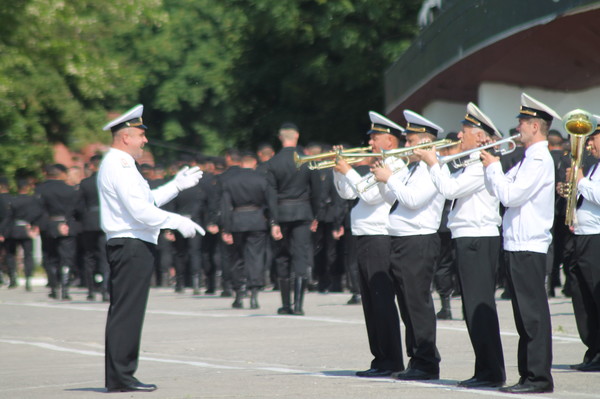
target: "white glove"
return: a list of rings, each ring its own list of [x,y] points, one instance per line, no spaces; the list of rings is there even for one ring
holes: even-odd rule
[[[194,222],[190,219],[186,217],[180,216],[176,229],[181,233],[184,238],[192,238],[198,233],[203,236],[205,235],[205,231],[201,226]]]
[[[197,184],[202,177],[203,173],[197,165],[191,168],[185,166],[176,174],[174,179],[176,187],[180,191],[193,187]]]

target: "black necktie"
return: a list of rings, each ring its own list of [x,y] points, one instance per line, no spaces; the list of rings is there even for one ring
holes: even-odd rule
[[[409,168],[410,172],[408,177],[405,182],[405,184],[409,181],[412,176],[420,163],[416,162],[415,163],[409,164]],[[389,212],[390,214],[394,212],[398,206],[398,200],[396,200],[391,207]]]
[[[457,199],[453,199],[451,205],[451,210],[453,210],[456,204]],[[462,168],[461,172],[460,173],[460,174],[464,173],[464,172],[466,168]]]
[[[584,197],[583,195],[579,195],[577,202],[576,209],[579,209],[583,203]],[[591,178],[594,174],[597,168],[598,164],[599,163],[594,164],[594,165],[590,174],[587,179],[591,179]],[[572,189],[576,190],[578,188],[574,187]]]

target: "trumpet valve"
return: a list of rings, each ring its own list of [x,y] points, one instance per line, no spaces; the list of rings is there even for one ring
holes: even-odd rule
[[[572,189],[571,184],[572,183],[566,182],[559,182],[557,185],[557,192],[560,196],[564,198],[568,198],[571,194]]]

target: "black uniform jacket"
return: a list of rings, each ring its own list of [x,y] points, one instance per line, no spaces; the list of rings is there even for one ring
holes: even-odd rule
[[[299,169],[296,168],[293,157],[293,154],[297,152],[297,147],[284,147],[270,160],[267,163],[267,178],[269,184],[277,196],[277,205],[273,213],[273,218],[276,223],[299,221],[309,221],[321,218],[320,191],[319,174],[314,171],[309,170],[306,164]]]
[[[269,190],[273,190],[269,187],[265,175],[252,169],[241,168],[237,168],[230,173],[228,178],[222,181],[222,217],[223,231],[228,233],[232,232],[263,231],[268,229],[270,224],[274,223],[272,216],[272,210],[275,206],[275,200],[276,196],[272,192],[269,196]]]
[[[190,218],[195,222],[202,226],[206,225],[208,210],[208,187],[203,177],[197,185],[182,191],[179,194],[174,200],[174,212]]]
[[[347,212],[345,201],[338,195],[333,179],[333,171],[329,169],[318,170],[318,172],[320,179],[320,201],[322,210],[319,222],[331,223],[335,229],[339,229],[342,226],[344,218]]]
[[[39,201],[35,196],[24,194],[19,194],[9,197],[7,207],[7,219],[4,233],[5,237],[15,239],[24,239],[29,238],[26,226],[29,225],[37,225],[40,221],[42,217],[42,209]]]
[[[64,181],[60,180],[50,179],[37,186],[36,193],[40,201],[44,214],[40,226],[40,230],[45,232],[51,236],[56,237],[60,236],[57,228],[60,223],[66,222],[69,227],[69,236],[73,236],[77,235],[78,229],[78,225],[75,219],[75,203],[77,196],[77,191],[71,186],[67,185]]]
[[[79,187],[76,205],[76,218],[80,223],[82,231],[101,231],[100,222],[99,199],[97,184],[97,174],[95,173],[90,176],[82,180]]]

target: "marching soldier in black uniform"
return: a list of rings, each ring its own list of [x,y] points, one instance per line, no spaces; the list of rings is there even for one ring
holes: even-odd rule
[[[232,307],[237,308],[242,308],[243,288],[244,281],[251,293],[250,306],[253,310],[258,308],[258,292],[264,285],[264,274],[267,240],[269,227],[273,221],[271,216],[274,205],[275,195],[268,193],[269,187],[265,176],[255,170],[257,162],[256,156],[250,152],[242,156],[241,168],[223,183],[223,204],[222,208],[223,222],[222,235],[224,243],[230,246],[230,261],[233,266],[232,281],[236,296]]]
[[[203,236],[199,235],[189,238],[183,237],[179,232],[175,232],[175,258],[176,286],[179,290],[183,290],[186,272],[190,273],[193,292],[193,295],[200,295],[200,283],[202,268],[202,256],[201,251]],[[208,206],[208,194],[206,185],[203,178],[200,183],[192,187],[182,191],[174,200],[174,208],[175,212],[189,218],[200,225],[204,224],[203,216]]]
[[[221,231],[223,222],[222,216],[223,187],[228,179],[235,175],[239,171],[241,162],[241,154],[239,150],[231,148],[226,151],[225,158],[226,170],[217,176],[213,185],[210,200],[210,222],[208,228],[210,233]],[[216,244],[220,262],[222,290],[221,297],[232,297],[232,263],[230,259],[230,252],[231,248],[225,244],[221,239]]]
[[[203,214],[202,218],[208,234],[202,237],[201,249],[202,265],[203,272],[205,279],[205,294],[212,295],[216,293],[216,281],[218,266],[220,263],[220,252],[221,240],[217,223],[218,213],[216,213],[211,199],[216,197],[215,196],[217,182],[216,178],[214,161],[212,157],[199,157],[198,162],[204,174],[201,183],[207,192],[208,200],[208,205],[206,209],[203,209]]]
[[[95,155],[90,159],[89,168],[92,173],[90,176],[82,180],[79,186],[77,201],[76,217],[80,223],[82,232],[81,240],[83,248],[83,258],[85,277],[88,290],[87,300],[95,300],[96,284],[97,280],[100,285],[100,291],[104,302],[108,301],[108,265],[106,257],[106,237],[100,226],[100,220],[99,201],[97,183],[97,172],[101,159],[101,155]]]
[[[283,147],[267,164],[267,176],[269,184],[277,194],[277,205],[275,209],[271,231],[274,239],[278,241],[276,259],[283,306],[278,310],[278,314],[290,314],[303,315],[303,302],[306,285],[312,263],[312,253],[311,232],[316,231],[318,224],[317,220],[319,215],[319,178],[317,173],[312,173],[306,165],[297,170],[293,159],[297,149],[299,134],[298,128],[292,123],[284,123],[279,130],[279,138]],[[292,275],[294,278],[294,308],[292,309],[290,296]]]
[[[73,266],[75,258],[77,225],[74,218],[77,193],[75,189],[65,183],[66,169],[63,164],[56,164],[46,167],[47,180],[37,187],[36,193],[41,202],[44,218],[40,229],[42,233],[42,248],[45,266],[51,291],[49,297],[58,298],[58,288],[61,287],[61,299],[70,300],[69,290],[70,280],[70,271]]]
[[[344,233],[343,225],[346,209],[344,202],[337,192],[333,180],[333,173],[329,168],[317,171],[320,179],[321,203],[322,210],[317,229],[314,235],[314,274],[318,283],[318,291],[322,293],[330,292],[342,292],[342,286],[341,278],[344,270],[339,270],[340,259],[337,256],[343,256],[339,253],[340,243],[339,239]]]
[[[31,292],[31,284],[30,280],[32,276],[34,266],[33,255],[33,238],[39,235],[39,229],[37,225],[42,217],[42,212],[39,201],[31,194],[33,186],[27,179],[19,179],[17,182],[18,194],[8,198],[8,211],[6,227],[4,234],[6,242],[7,252],[7,263],[10,281],[9,287],[16,287],[17,283],[16,260],[16,251],[19,246],[23,249],[24,271],[26,279],[25,289]]]
[[[7,202],[10,195],[9,192],[9,185],[7,177],[2,176],[0,179],[0,227],[3,227],[7,220]],[[3,275],[5,263],[5,243],[3,233],[4,227],[0,232],[0,287],[4,282]],[[17,287],[15,285],[11,287],[9,282],[9,288]]]
[[[170,278],[170,270],[174,263],[174,256],[175,250],[174,246],[175,236],[173,232],[169,229],[161,229],[158,239],[157,246],[157,255],[155,258],[155,273],[157,286],[162,287],[168,287]],[[147,179],[151,190],[155,189],[166,183],[165,170],[162,165],[154,165],[154,167],[150,166],[151,170],[150,179]],[[174,202],[171,201],[161,206],[161,210],[174,211]],[[175,289],[177,292],[177,285]],[[179,289],[181,293],[182,288]]]

